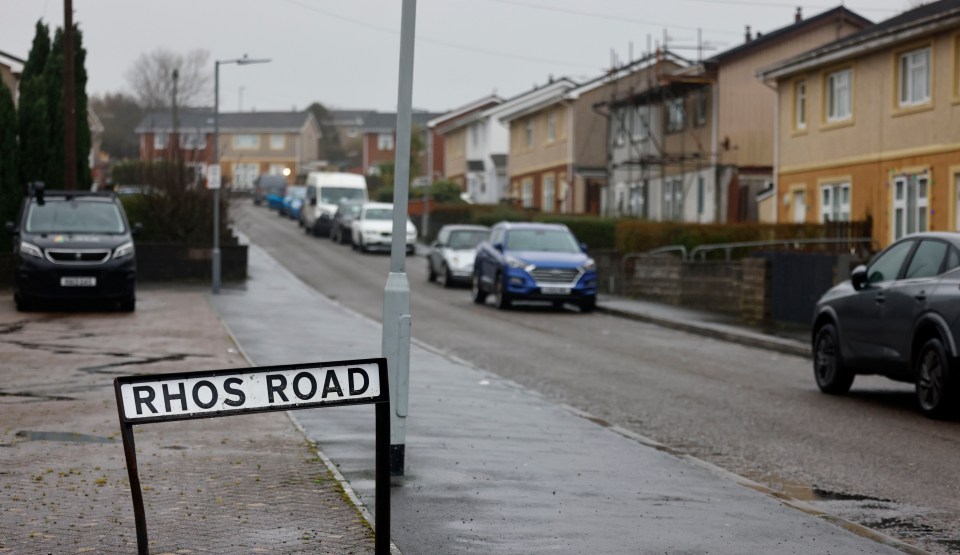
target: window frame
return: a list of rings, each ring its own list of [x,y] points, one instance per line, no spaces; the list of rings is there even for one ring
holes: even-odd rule
[[[824,118],[827,123],[842,123],[852,120],[853,114],[853,67],[845,67],[824,73]],[[836,77],[845,76],[846,82],[838,85]],[[844,96],[846,100],[845,105],[841,105],[840,101]],[[840,113],[840,108],[845,108],[845,112]]]
[[[797,131],[807,131],[807,102],[806,79],[799,79],[794,84],[794,129]]]
[[[260,139],[259,135],[247,133],[245,134],[234,134],[231,141],[234,149],[239,150],[255,150],[259,148],[260,143]],[[250,146],[242,144],[241,138],[247,138],[252,136],[253,140]]]
[[[392,133],[378,133],[377,138],[377,150],[382,152],[385,151],[390,151],[394,150],[394,138]]]
[[[631,111],[631,136],[635,142],[643,141],[649,139],[650,135],[649,124],[649,105],[635,105]]]
[[[671,99],[667,101],[668,110],[667,125],[667,132],[673,133],[677,132],[681,132],[685,129],[686,118],[684,97],[680,97]]]
[[[285,134],[275,134],[270,135],[269,143],[271,150],[282,150],[286,148],[286,142],[287,138]],[[279,138],[279,147],[277,144]]]
[[[546,115],[546,142],[549,143],[556,141],[556,116],[555,112],[551,110]]]
[[[555,212],[557,192],[556,189],[556,179],[553,174],[543,175],[541,190],[541,212],[546,213],[551,213]],[[549,202],[548,203],[548,191],[549,193]]]
[[[826,223],[829,217],[829,222],[846,221],[850,221],[851,215],[851,199],[852,193],[851,182],[848,180],[835,180],[827,182],[820,183],[819,210],[819,223]],[[838,218],[834,208],[840,213]],[[836,202],[839,194],[840,201]]]
[[[532,178],[528,177],[521,180],[521,200],[523,208],[534,208],[534,186]]]
[[[524,124],[524,144],[528,149],[533,147],[534,132],[532,119],[528,118]]]
[[[160,150],[168,148],[169,144],[169,134],[164,131],[158,131],[154,133],[153,141],[154,149],[156,150]]]
[[[700,88],[695,91],[694,102],[694,127],[702,127],[706,125],[708,108],[706,91],[704,88]]]
[[[909,50],[901,51],[896,54],[896,107],[903,109],[908,109],[931,104],[933,91],[933,49],[929,43]],[[925,96],[921,98],[916,98],[913,88],[912,72],[919,68],[925,70]],[[908,67],[911,62],[910,58],[919,53],[925,54],[924,65]]]

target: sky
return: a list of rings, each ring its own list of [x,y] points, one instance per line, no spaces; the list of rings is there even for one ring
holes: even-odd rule
[[[314,101],[335,109],[371,109],[389,112],[396,109],[402,0],[73,0],[74,18],[83,31],[87,51],[88,95],[132,91],[125,76],[140,55],[162,48],[183,54],[198,49],[209,51],[211,76],[215,59],[266,58],[270,63],[244,66],[220,66],[220,111],[302,110]],[[699,34],[705,57],[744,43],[745,25],[765,34],[792,23],[798,5],[806,18],[840,5],[823,0],[813,4],[776,0],[418,0],[417,5],[413,107],[441,113],[494,93],[507,98],[560,75],[583,81],[598,76],[616,59],[625,62],[662,43],[664,35],[677,54],[696,59]],[[63,0],[0,0],[0,51],[26,59],[38,19],[54,28],[63,25]],[[918,5],[918,0],[847,0],[843,5],[875,23]],[[207,105],[213,105],[212,90]]]

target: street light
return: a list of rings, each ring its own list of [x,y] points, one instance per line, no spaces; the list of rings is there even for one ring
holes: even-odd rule
[[[220,185],[219,181],[214,184],[208,181],[208,185],[213,191],[213,241],[212,264],[212,294],[220,294],[221,271],[219,229],[220,225],[219,220],[219,197]],[[241,59],[215,60],[215,95],[214,118],[214,162],[217,168],[215,175],[219,177],[220,159],[219,136],[219,68],[221,64],[230,64],[245,65],[271,62],[271,59],[249,59],[246,54]]]

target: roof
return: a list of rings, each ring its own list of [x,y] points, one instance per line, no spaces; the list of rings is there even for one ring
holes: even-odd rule
[[[941,0],[908,11],[866,28],[856,33],[759,70],[757,74],[762,80],[775,79],[822,65],[835,63],[851,57],[923,36],[928,36],[939,29],[952,27],[960,24],[960,0]]]
[[[4,58],[16,63],[22,65],[26,64],[26,60],[19,57],[0,50],[0,58]]]
[[[219,127],[221,132],[260,131],[275,131],[298,132],[315,119],[310,111],[299,111],[295,112],[253,112],[219,113]],[[207,108],[185,109],[178,112],[178,128],[183,129],[194,129],[213,132],[214,126],[213,111]],[[173,129],[172,114],[169,110],[147,114],[136,129],[137,134],[158,131],[169,131]]]
[[[840,6],[764,34],[740,45],[714,55],[706,61],[711,62],[723,62],[735,57],[768,47],[775,41],[787,38],[791,35],[820,25],[831,20],[838,19],[865,27],[873,25],[871,21],[850,10],[843,6]]]
[[[590,80],[571,90],[566,94],[565,99],[577,99],[581,95],[596,89],[604,85],[618,80],[637,72],[654,66],[658,62],[669,61],[686,68],[691,62],[667,50],[658,55],[651,54],[626,64],[615,70],[605,72],[601,75]]]
[[[363,123],[363,133],[390,132],[395,131],[398,117],[397,112],[372,112],[365,117]],[[411,117],[413,126],[425,126],[432,119],[443,114],[418,110],[414,110]]]
[[[331,117],[334,126],[343,125],[362,125],[364,118],[371,114],[375,113],[375,110],[360,109],[358,110],[327,110]]]
[[[490,106],[502,103],[505,100],[496,94],[491,94],[449,111],[431,120],[427,124],[429,128],[433,128],[443,123],[457,118],[476,110],[480,110]]]

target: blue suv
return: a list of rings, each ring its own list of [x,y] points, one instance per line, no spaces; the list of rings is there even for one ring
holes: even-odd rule
[[[480,244],[477,250],[472,279],[472,296],[475,303],[483,305],[488,295],[493,294],[497,308],[508,309],[515,300],[536,300],[551,301],[557,308],[568,302],[576,303],[583,312],[592,312],[596,306],[597,276],[595,261],[585,254],[586,249],[565,225],[560,224],[500,222],[492,228],[489,240]]]

